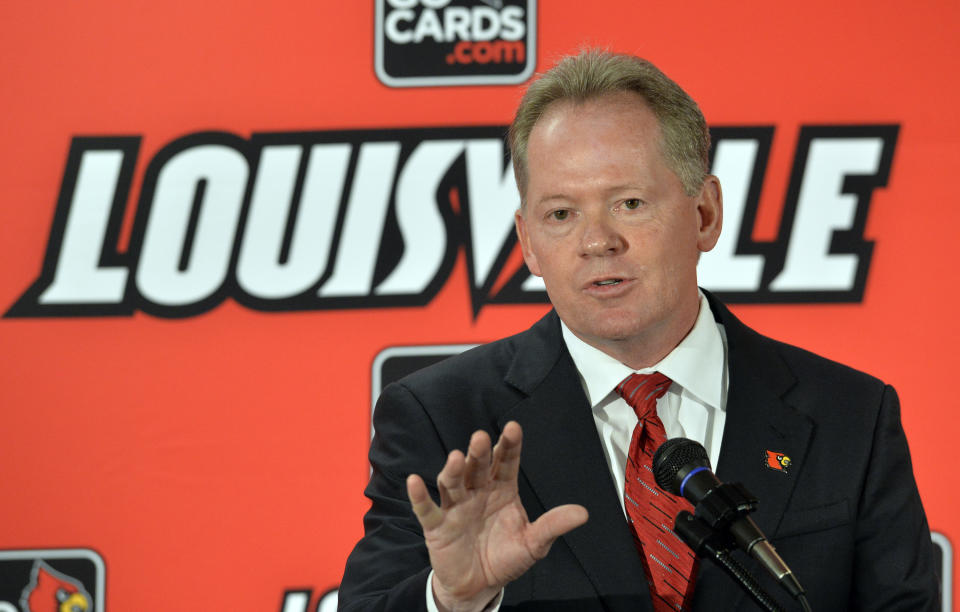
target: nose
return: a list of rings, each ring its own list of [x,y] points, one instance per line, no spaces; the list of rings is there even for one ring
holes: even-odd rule
[[[581,256],[586,257],[600,257],[620,254],[626,246],[626,241],[610,219],[603,215],[599,215],[594,218],[589,218],[583,226],[583,233],[581,237]]]

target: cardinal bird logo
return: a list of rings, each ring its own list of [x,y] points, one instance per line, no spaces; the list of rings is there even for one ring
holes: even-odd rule
[[[41,560],[34,562],[30,582],[23,592],[21,598],[21,607],[24,612],[93,612],[92,599],[80,582],[52,568]]]
[[[780,452],[765,450],[764,462],[765,466],[773,470],[784,473],[788,473],[791,462],[791,458],[782,452]]]

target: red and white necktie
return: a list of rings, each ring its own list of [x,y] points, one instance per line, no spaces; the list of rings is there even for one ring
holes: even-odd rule
[[[657,487],[652,469],[652,458],[655,451],[666,439],[665,429],[656,411],[656,400],[664,395],[671,383],[670,379],[658,372],[649,375],[631,374],[619,384],[616,390],[634,410],[639,420],[633,432],[627,460],[624,499],[636,546],[641,555],[653,602],[656,612],[688,610],[692,599],[698,559],[690,549],[671,529],[676,516],[682,510],[693,511],[692,505],[687,500],[673,495]]]

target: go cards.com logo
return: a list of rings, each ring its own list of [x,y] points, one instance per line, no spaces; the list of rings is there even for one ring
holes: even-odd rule
[[[378,78],[387,86],[402,87],[495,84],[517,84],[526,81],[532,75],[535,66],[536,0],[378,0],[376,4],[375,64]]]

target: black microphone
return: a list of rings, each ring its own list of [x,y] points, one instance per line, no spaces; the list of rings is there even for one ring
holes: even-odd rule
[[[800,598],[805,592],[791,570],[780,557],[756,524],[747,514],[756,508],[757,500],[739,483],[723,484],[711,471],[708,455],[701,444],[685,438],[673,438],[660,445],[653,458],[652,465],[656,482],[659,487],[673,494],[685,497],[696,507],[696,515],[704,520],[714,529],[728,533],[739,547],[755,558],[794,598]]]

